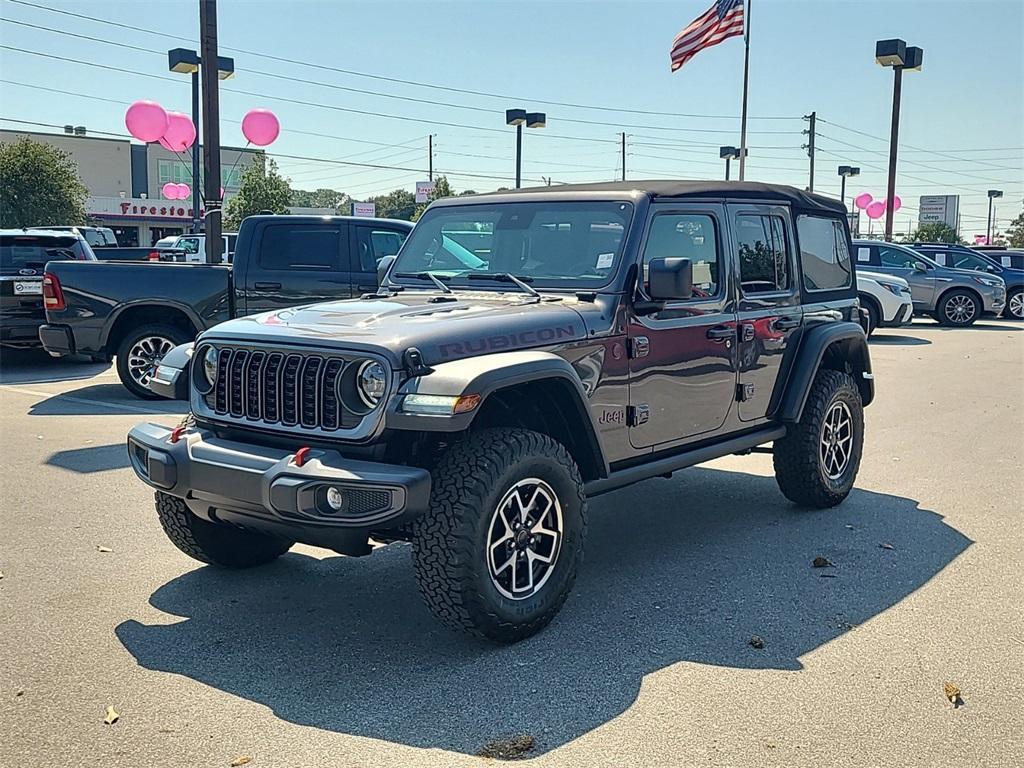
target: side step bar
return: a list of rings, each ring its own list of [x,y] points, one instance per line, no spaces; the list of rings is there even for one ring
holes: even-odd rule
[[[743,451],[748,451],[758,446],[784,437],[787,430],[785,426],[779,425],[749,433],[726,440],[614,472],[606,478],[586,482],[585,492],[588,497],[597,496],[649,478],[670,474],[675,471],[728,455]]]

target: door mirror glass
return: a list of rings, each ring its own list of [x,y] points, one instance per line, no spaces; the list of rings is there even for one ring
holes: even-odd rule
[[[648,274],[649,290],[652,300],[686,300],[691,298],[693,293],[693,278],[691,261],[687,258],[677,257],[652,258],[648,266]]]
[[[396,255],[385,255],[379,262],[377,268],[377,277],[378,285],[383,285],[386,275],[396,258]]]

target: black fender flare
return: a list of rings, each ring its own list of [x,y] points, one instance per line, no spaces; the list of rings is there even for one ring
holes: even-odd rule
[[[839,344],[850,373],[854,376],[865,407],[874,399],[874,384],[866,336],[862,327],[855,322],[843,321],[812,326],[801,334],[798,351],[786,383],[785,391],[773,417],[782,422],[799,422],[815,377],[822,364],[829,349]]]
[[[157,299],[142,299],[123,303],[116,307],[106,320],[101,331],[101,347],[106,348],[109,342],[111,333],[121,316],[127,311],[138,308],[175,310],[181,312],[197,330],[197,334],[203,331],[205,327],[199,316],[191,306],[173,300]]]
[[[548,380],[565,387],[576,412],[569,414],[582,431],[583,442],[594,461],[601,477],[607,476],[608,465],[588,403],[588,398],[578,374],[566,360],[550,352],[533,350],[524,350],[490,354],[437,364],[429,374],[412,378],[403,384],[389,406],[385,418],[385,428],[406,431],[458,432],[468,429],[489,396],[496,392],[522,384]],[[448,416],[429,416],[404,413],[400,410],[403,397],[409,394],[422,394],[455,397],[466,395],[480,395],[482,404],[470,412]]]

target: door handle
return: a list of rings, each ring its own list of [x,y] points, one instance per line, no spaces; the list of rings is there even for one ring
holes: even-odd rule
[[[777,318],[772,325],[778,330],[788,330],[796,328],[801,325],[801,318]]]
[[[725,326],[719,326],[708,330],[706,334],[708,339],[717,340],[724,340],[733,338],[736,334],[736,330],[735,327]]]
[[[277,282],[262,282],[256,281],[254,287],[258,290],[278,290],[282,288],[281,283]]]

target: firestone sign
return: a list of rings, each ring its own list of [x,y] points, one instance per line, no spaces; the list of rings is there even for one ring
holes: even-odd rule
[[[139,198],[101,197],[89,197],[86,210],[89,215],[109,219],[123,218],[146,219],[159,218],[177,220],[190,220],[192,216],[191,204],[186,202]],[[199,215],[204,215],[202,208]]]

